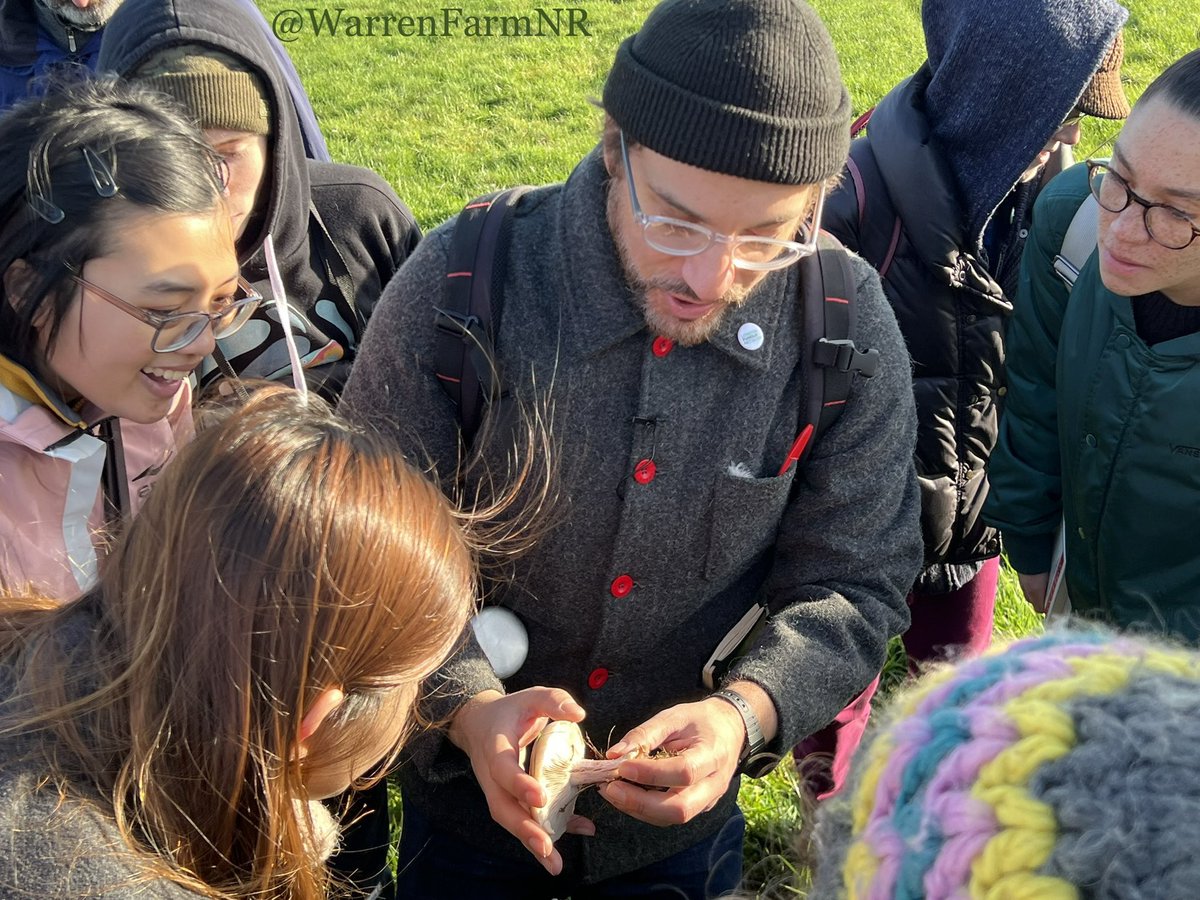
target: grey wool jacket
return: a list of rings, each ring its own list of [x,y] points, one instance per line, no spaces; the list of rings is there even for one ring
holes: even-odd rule
[[[183,900],[200,896],[168,879],[152,875],[121,837],[109,803],[106,807],[86,785],[69,785],[64,795],[48,777],[49,766],[32,735],[17,733],[0,738],[0,900],[43,900],[47,898],[87,898],[93,900]],[[0,665],[0,725],[12,714],[26,715],[26,701],[15,697],[15,676],[10,665]],[[63,629],[62,640],[74,644],[97,623],[91,618],[79,617]]]
[[[182,900],[200,896],[165,878],[149,876],[122,839],[111,813],[104,813],[99,805],[74,794],[62,800],[54,785],[41,785],[45,774],[34,764],[16,762],[20,755],[13,741],[0,742],[0,753],[5,761],[0,767],[0,898],[7,900],[43,900],[49,898],[88,898],[92,900]]]
[[[888,638],[908,626],[905,597],[922,561],[918,492],[912,460],[916,420],[907,353],[875,272],[856,257],[858,341],[882,354],[879,375],[856,382],[841,416],[800,467],[776,475],[801,426],[802,349],[797,266],[769,274],[705,344],[687,348],[656,341],[622,272],[604,210],[608,178],[598,147],[561,183],[526,194],[514,218],[497,349],[506,389],[549,410],[553,455],[562,498],[536,548],[517,560],[512,579],[497,586],[487,600],[510,608],[528,629],[530,650],[522,669],[501,683],[472,638],[439,674],[456,703],[488,687],[509,692],[540,684],[567,689],[587,711],[584,729],[602,747],[664,708],[705,697],[700,670],[719,641],[757,600],[770,605],[769,623],[727,679],[755,681],[767,691],[779,711],[779,731],[769,750],[779,755],[826,723],[880,671]],[[429,235],[384,291],[343,397],[342,411],[399,435],[413,455],[426,455],[442,479],[452,482],[459,453],[456,409],[435,378],[433,308],[441,302],[452,221]],[[591,883],[666,858],[715,832],[734,810],[736,778],[720,804],[684,826],[658,828],[627,818],[591,792],[576,808],[596,821],[597,836],[560,840],[567,873]],[[493,823],[465,756],[439,734],[420,741],[401,773],[404,794],[440,827],[494,853],[529,856],[520,843]],[[766,335],[758,350],[740,346],[737,329],[751,321]],[[511,442],[497,440],[481,449],[496,470],[502,470]],[[653,478],[632,477],[643,460],[654,461]]]

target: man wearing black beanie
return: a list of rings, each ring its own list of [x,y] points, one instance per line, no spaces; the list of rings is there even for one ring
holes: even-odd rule
[[[740,772],[757,777],[866,685],[884,661],[886,642],[908,621],[903,596],[919,566],[918,496],[911,456],[916,427],[907,355],[875,273],[851,257],[848,298],[801,291],[802,258],[813,252],[825,184],[842,168],[848,147],[849,101],[828,32],[803,0],[665,0],[619,49],[604,90],[604,138],[563,183],[526,193],[512,218],[495,346],[504,393],[546,413],[560,501],[538,542],[488,594],[490,618],[508,622],[501,640],[481,621],[438,676],[430,716],[450,726],[416,742],[400,774],[404,807],[397,894],[419,898],[709,897],[737,887],[745,822],[736,804]],[[513,431],[485,426],[474,442],[479,464],[459,473],[459,414],[437,381],[435,307],[443,305],[454,223],[446,223],[423,242],[384,292],[343,397],[342,412],[393,432],[470,496],[483,485],[477,474],[505,472]],[[547,804],[547,793],[519,766],[518,753],[550,719],[583,720],[588,734],[619,762],[619,780],[579,797],[570,832],[554,843],[529,810]],[[851,305],[857,344],[879,350],[878,374],[853,380],[841,414],[797,465],[807,435],[803,399],[814,343],[803,335],[804,304]],[[701,673],[716,646],[758,603],[768,609],[762,627],[707,688]]]

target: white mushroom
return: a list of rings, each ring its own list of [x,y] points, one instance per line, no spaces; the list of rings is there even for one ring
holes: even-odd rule
[[[619,764],[637,755],[636,749],[618,759],[588,760],[586,744],[580,726],[571,722],[557,720],[549,722],[529,747],[526,771],[543,786],[548,799],[545,806],[531,808],[531,812],[538,823],[555,842],[561,837],[573,815],[577,796],[586,786],[616,780]]]

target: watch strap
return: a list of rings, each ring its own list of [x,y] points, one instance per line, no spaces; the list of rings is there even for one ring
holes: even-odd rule
[[[731,688],[723,688],[713,692],[710,696],[720,698],[731,704],[739,713],[743,721],[746,732],[746,739],[739,757],[739,772],[747,762],[762,753],[765,747],[765,742],[758,719],[749,701],[741,694]]]

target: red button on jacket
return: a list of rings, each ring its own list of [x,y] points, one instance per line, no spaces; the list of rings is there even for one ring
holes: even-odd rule
[[[611,594],[617,598],[622,598],[628,595],[631,591],[634,585],[633,579],[627,574],[623,574],[616,577],[611,584],[610,589]]]
[[[644,485],[648,484],[655,478],[656,472],[656,466],[652,459],[641,459],[636,465],[633,476],[638,483]]]
[[[663,336],[659,336],[654,339],[652,346],[652,351],[655,356],[660,357],[664,357],[670,353],[674,345],[674,341]]]
[[[588,686],[594,690],[598,690],[603,687],[608,679],[610,673],[606,668],[598,667],[591,672],[588,677]]]

